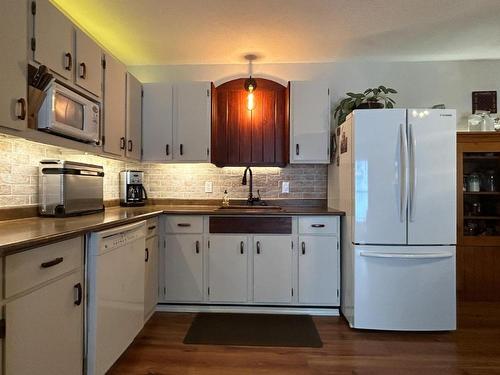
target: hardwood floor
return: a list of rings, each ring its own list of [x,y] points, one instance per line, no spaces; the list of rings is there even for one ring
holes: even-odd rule
[[[425,375],[432,374],[474,374],[481,375],[500,374],[500,303],[465,303],[459,306],[459,328],[456,332],[434,333],[401,333],[351,330],[343,318],[331,317],[314,317],[315,322],[324,344],[323,348],[288,348],[242,347],[198,345],[183,345],[182,341],[190,325],[193,314],[156,313],[147,324],[141,333],[108,373],[118,375],[142,374],[146,375],[185,374],[243,375],[248,374],[411,374]]]

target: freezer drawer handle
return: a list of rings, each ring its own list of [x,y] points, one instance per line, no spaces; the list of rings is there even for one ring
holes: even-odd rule
[[[59,257],[49,261],[45,262],[41,264],[41,268],[49,268],[54,266],[63,262],[64,258],[63,257]]]
[[[302,254],[305,255],[305,251],[306,245],[305,247],[305,242],[302,242],[301,244]]]
[[[148,262],[149,260],[149,250],[147,247],[145,250],[145,262]]]
[[[192,225],[189,223],[178,223],[177,226],[180,227],[189,227]]]
[[[243,254],[244,254],[244,243],[242,240],[240,243],[240,253]]]
[[[156,225],[151,225],[153,226],[150,226],[149,225],[148,230],[152,230],[156,229]]]
[[[256,248],[257,254],[260,254],[261,250],[261,246],[260,241],[257,241],[256,244]]]
[[[359,254],[363,257],[379,258],[402,259],[436,259],[449,258],[453,256],[453,254],[448,252],[424,253],[394,253],[372,252],[362,252]]]
[[[197,240],[195,244],[195,248],[196,254],[199,254],[200,250],[200,241]]]
[[[324,228],[325,226],[325,224],[312,224],[311,227],[316,228]]]

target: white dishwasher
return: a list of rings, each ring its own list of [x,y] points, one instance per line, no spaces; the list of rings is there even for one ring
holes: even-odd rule
[[[88,293],[87,306],[86,365],[86,375],[103,375],[127,348],[142,328],[144,321],[144,284],[145,272],[144,261],[145,253],[146,221],[136,223],[90,234],[88,238],[87,257],[87,288]]]

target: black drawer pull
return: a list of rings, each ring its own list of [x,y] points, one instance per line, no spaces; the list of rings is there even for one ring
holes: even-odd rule
[[[149,260],[149,250],[147,247],[145,250],[145,262],[148,262]]]
[[[154,226],[150,226],[149,225],[148,230],[152,230],[156,229],[156,225],[152,225]]]
[[[311,227],[316,228],[324,228],[325,226],[325,224],[312,224]]]
[[[180,144],[180,155],[183,155],[184,151],[183,153],[183,144]]]
[[[79,283],[74,286],[74,287],[76,291],[77,295],[76,299],[74,302],[74,303],[76,306],[80,306],[82,302],[83,294],[82,287],[81,283]]]
[[[166,144],[166,148],[165,151],[167,156],[171,155],[170,154],[169,148],[169,144]]]
[[[200,243],[197,239],[195,246],[196,255],[197,254],[199,254],[200,250]]]
[[[240,243],[240,253],[243,254],[244,254],[244,243],[242,240]]]
[[[189,223],[178,223],[177,226],[180,227],[189,227],[192,225]]]
[[[261,246],[260,241],[257,241],[256,246],[257,254],[260,254],[261,250]]]
[[[49,268],[54,266],[63,262],[63,257],[59,257],[47,262],[45,262],[41,264],[41,268]]]
[[[305,242],[302,242],[301,245],[302,250],[302,254],[305,255],[305,249],[306,245],[305,247]]]
[[[296,155],[299,155],[300,153],[300,151],[299,144],[296,144]]]

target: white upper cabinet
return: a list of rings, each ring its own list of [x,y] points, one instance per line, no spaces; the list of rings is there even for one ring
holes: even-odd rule
[[[126,157],[132,159],[137,160],[141,160],[141,151],[142,145],[141,138],[142,128],[141,130],[142,122],[142,88],[141,84],[134,76],[127,72],[126,78],[127,93],[126,108],[126,137],[127,141],[126,150]]]
[[[75,83],[91,93],[99,97],[102,95],[102,50],[93,40],[80,30],[75,30],[76,62],[76,74]]]
[[[329,148],[330,138],[330,98],[328,86],[324,82],[295,81],[291,82],[290,105],[290,163],[329,163],[330,159],[330,152]]]
[[[110,55],[105,55],[104,86],[104,131],[103,148],[105,152],[119,156],[124,156],[126,142],[125,133],[126,99],[126,67],[119,61]]]
[[[146,161],[168,161],[172,160],[173,145],[172,141],[173,137],[172,116],[172,85],[168,83],[151,83],[143,85],[143,119],[142,132],[143,154],[142,159]]]
[[[173,115],[174,157],[176,161],[195,162],[210,162],[210,137],[211,115],[211,105],[210,82],[188,82],[174,85],[173,92]]]
[[[0,61],[0,65],[2,73],[1,77],[0,94],[0,126],[21,130],[26,127],[27,112],[26,87],[27,51],[26,45],[27,37],[27,20],[28,10],[26,1],[8,0],[2,0],[0,3],[0,48],[4,52]]]
[[[33,59],[37,62],[45,65],[54,72],[67,79],[72,80],[75,64],[73,49],[73,25],[69,19],[47,0],[38,0],[32,2],[32,13],[34,13],[34,20],[32,48],[34,51]]]

